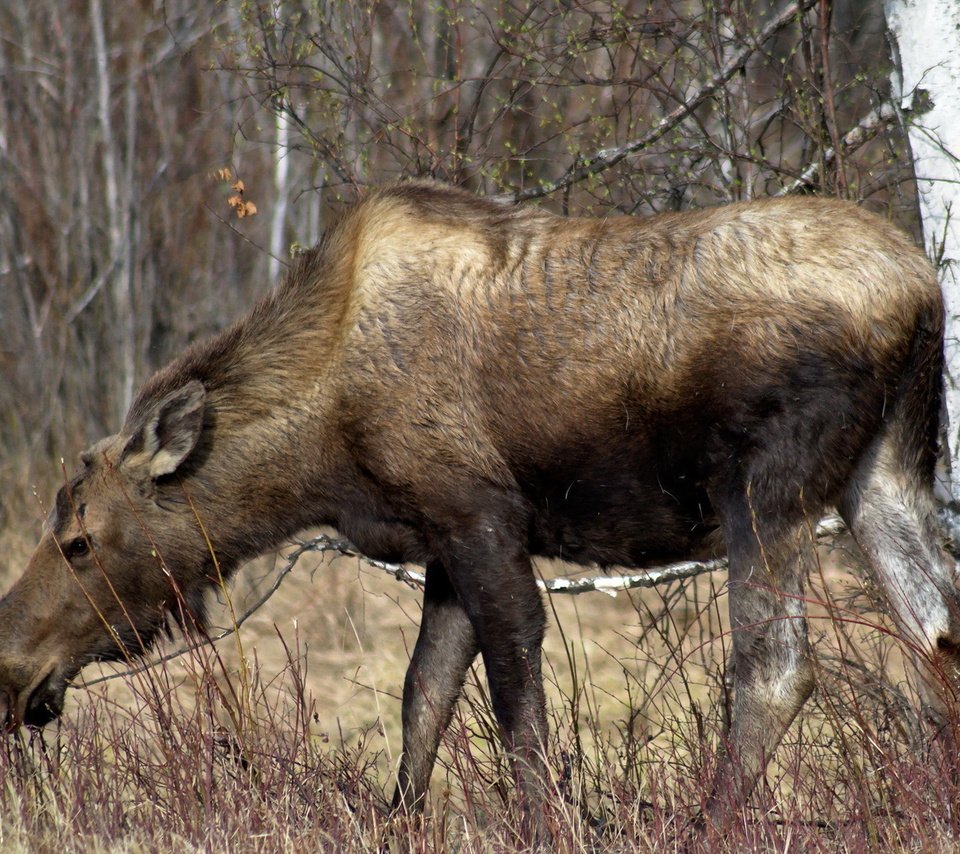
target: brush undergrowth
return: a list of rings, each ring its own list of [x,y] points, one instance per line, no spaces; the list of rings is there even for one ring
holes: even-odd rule
[[[628,628],[638,656],[614,662],[618,680],[596,676],[598,653],[585,657],[586,642],[577,617],[554,615],[562,645],[544,661],[551,698],[551,734],[547,750],[553,777],[543,822],[553,851],[942,851],[960,845],[960,776],[950,737],[956,736],[956,722],[938,739],[916,714],[902,676],[900,644],[877,618],[870,585],[817,584],[811,592],[811,630],[817,652],[818,691],[788,735],[746,810],[721,839],[692,833],[718,757],[729,699],[723,664],[729,639],[723,626],[724,591],[687,581],[633,599],[636,618]],[[310,693],[305,646],[297,628],[277,633],[286,657],[281,668],[260,666],[255,649],[242,649],[231,659],[210,647],[126,678],[124,700],[91,686],[69,716],[40,733],[21,732],[0,742],[0,851],[116,852],[154,850],[397,852],[501,852],[524,850],[522,810],[486,699],[482,670],[475,671],[445,739],[426,817],[389,819],[387,809],[395,756],[385,758],[377,730],[348,739],[321,725],[321,699]],[[603,658],[603,640],[593,637]]]

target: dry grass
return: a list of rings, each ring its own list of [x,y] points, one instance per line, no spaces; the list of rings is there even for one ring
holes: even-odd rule
[[[400,749],[399,688],[416,634],[420,594],[352,558],[340,558],[328,564],[305,556],[272,600],[233,637],[145,673],[72,691],[63,722],[38,736],[9,739],[0,753],[0,850],[116,851],[165,850],[295,851],[311,847],[329,851],[511,851],[520,849],[520,815],[484,697],[482,670],[477,669],[443,746],[427,819],[417,826],[387,820],[385,810]],[[739,827],[723,840],[689,840],[689,828],[702,804],[722,733],[726,606],[722,574],[612,598],[601,594],[553,598],[545,659],[552,731],[548,752],[556,791],[545,816],[557,851],[714,850],[944,850],[957,844],[959,789],[954,758],[940,751],[909,708],[899,647],[874,612],[872,592],[835,554],[823,556],[822,571],[811,587],[811,631],[816,639],[821,688],[792,729]],[[244,569],[230,593],[238,612],[270,582],[275,564],[262,560]],[[843,621],[850,614],[882,630]],[[7,534],[7,554],[23,548]]]

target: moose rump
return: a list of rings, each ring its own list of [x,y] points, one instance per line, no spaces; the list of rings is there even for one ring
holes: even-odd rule
[[[924,257],[898,230],[853,205],[829,200],[789,199],[647,218],[567,219],[487,200],[433,182],[411,182],[374,190],[340,219],[272,294],[218,338],[194,346],[144,385],[120,433],[94,446],[24,576],[0,606],[0,709],[12,724],[56,713],[65,682],[85,660],[104,655],[103,629],[49,626],[45,635],[23,643],[6,617],[42,611],[55,598],[79,597],[76,566],[93,558],[73,548],[82,538],[119,590],[138,590],[137,631],[145,636],[171,602],[198,602],[208,583],[211,546],[224,573],[310,524],[332,524],[371,557],[422,562],[427,567],[422,622],[403,692],[403,746],[395,806],[422,805],[439,742],[473,658],[483,655],[496,714],[525,792],[542,796],[546,718],[539,655],[546,621],[530,558],[543,554],[582,563],[639,567],[682,557],[728,554],[736,689],[731,732],[709,813],[718,821],[745,796],[814,684],[802,604],[815,521],[827,507],[838,507],[884,583],[899,623],[929,664],[956,678],[960,645],[954,574],[937,541],[931,497],[942,362],[943,310],[939,287]],[[944,710],[950,690],[930,677],[931,703]],[[151,530],[154,548],[131,553],[143,523]],[[123,502],[110,497],[110,478],[123,478]],[[92,592],[101,613],[112,614],[108,593]]]

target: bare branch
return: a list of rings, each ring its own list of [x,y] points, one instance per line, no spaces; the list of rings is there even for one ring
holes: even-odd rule
[[[858,147],[864,143],[872,132],[891,123],[897,118],[895,109],[890,103],[885,103],[869,113],[853,128],[844,135],[841,141],[842,154]],[[822,160],[815,160],[793,181],[783,187],[773,195],[778,196],[785,196],[797,191],[808,185],[814,180],[822,165],[829,163],[837,156],[837,152],[832,146],[823,151]]]
[[[742,68],[753,54],[763,43],[816,4],[817,0],[803,0],[791,5],[768,23],[756,36],[754,41],[733,54],[720,70],[692,96],[666,115],[649,131],[641,137],[622,146],[598,151],[594,156],[569,169],[565,175],[555,181],[515,192],[511,197],[516,202],[543,197],[611,168],[629,155],[651,146],[686,118]]]
[[[574,594],[596,591],[615,596],[619,591],[640,588],[648,588],[674,581],[693,577],[710,572],[727,570],[728,562],[725,557],[707,561],[685,561],[632,574],[612,576],[604,575],[580,578],[556,578],[537,581],[538,587],[547,593]],[[346,540],[321,535],[298,546],[297,557],[306,551],[329,552],[357,558],[367,565],[381,570],[408,584],[424,585],[424,577],[422,573],[408,569],[403,565],[370,559],[359,552]],[[816,530],[818,540],[828,541],[834,538],[846,529],[839,516],[831,515],[821,521]]]
[[[378,569],[411,586],[423,587],[425,580],[424,574],[400,564],[377,560],[365,556],[346,540],[325,535],[319,535],[310,540],[300,542],[278,572],[271,585],[258,600],[242,613],[233,624],[216,634],[185,645],[154,660],[120,672],[78,683],[73,687],[88,688],[115,679],[137,674],[178,658],[231,636],[272,597],[305,553],[334,553],[341,556],[354,557],[370,567]],[[542,591],[552,594],[577,594],[596,591],[612,596],[623,590],[652,587],[716,571],[725,571],[729,562],[723,557],[708,561],[686,561],[627,575],[569,578],[537,579],[537,585]],[[845,530],[842,520],[836,516],[828,516],[815,529],[819,541],[830,541]]]

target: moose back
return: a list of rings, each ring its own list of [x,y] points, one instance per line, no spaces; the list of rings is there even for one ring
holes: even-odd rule
[[[202,619],[204,594],[219,568],[224,574],[310,525],[331,524],[369,556],[426,565],[422,625],[403,690],[403,747],[395,806],[417,809],[423,802],[439,741],[476,653],[486,664],[493,706],[523,791],[533,800],[544,796],[545,703],[540,673],[545,614],[529,560],[538,554],[580,563],[642,567],[679,558],[727,553],[736,686],[732,725],[707,814],[718,821],[744,799],[814,684],[802,604],[814,522],[827,507],[837,507],[884,585],[901,629],[919,651],[933,708],[946,711],[960,662],[960,622],[953,567],[937,543],[931,498],[942,368],[943,310],[938,284],[926,259],[896,228],[851,204],[817,199],[786,199],[651,217],[564,218],[484,199],[441,184],[417,180],[371,191],[333,225],[272,293],[221,335],[192,347],[143,385],[120,431],[88,448],[73,479],[60,490],[46,531],[22,577],[0,603],[0,722],[42,726],[61,712],[66,684],[89,661],[143,654],[170,616],[185,624]]]

